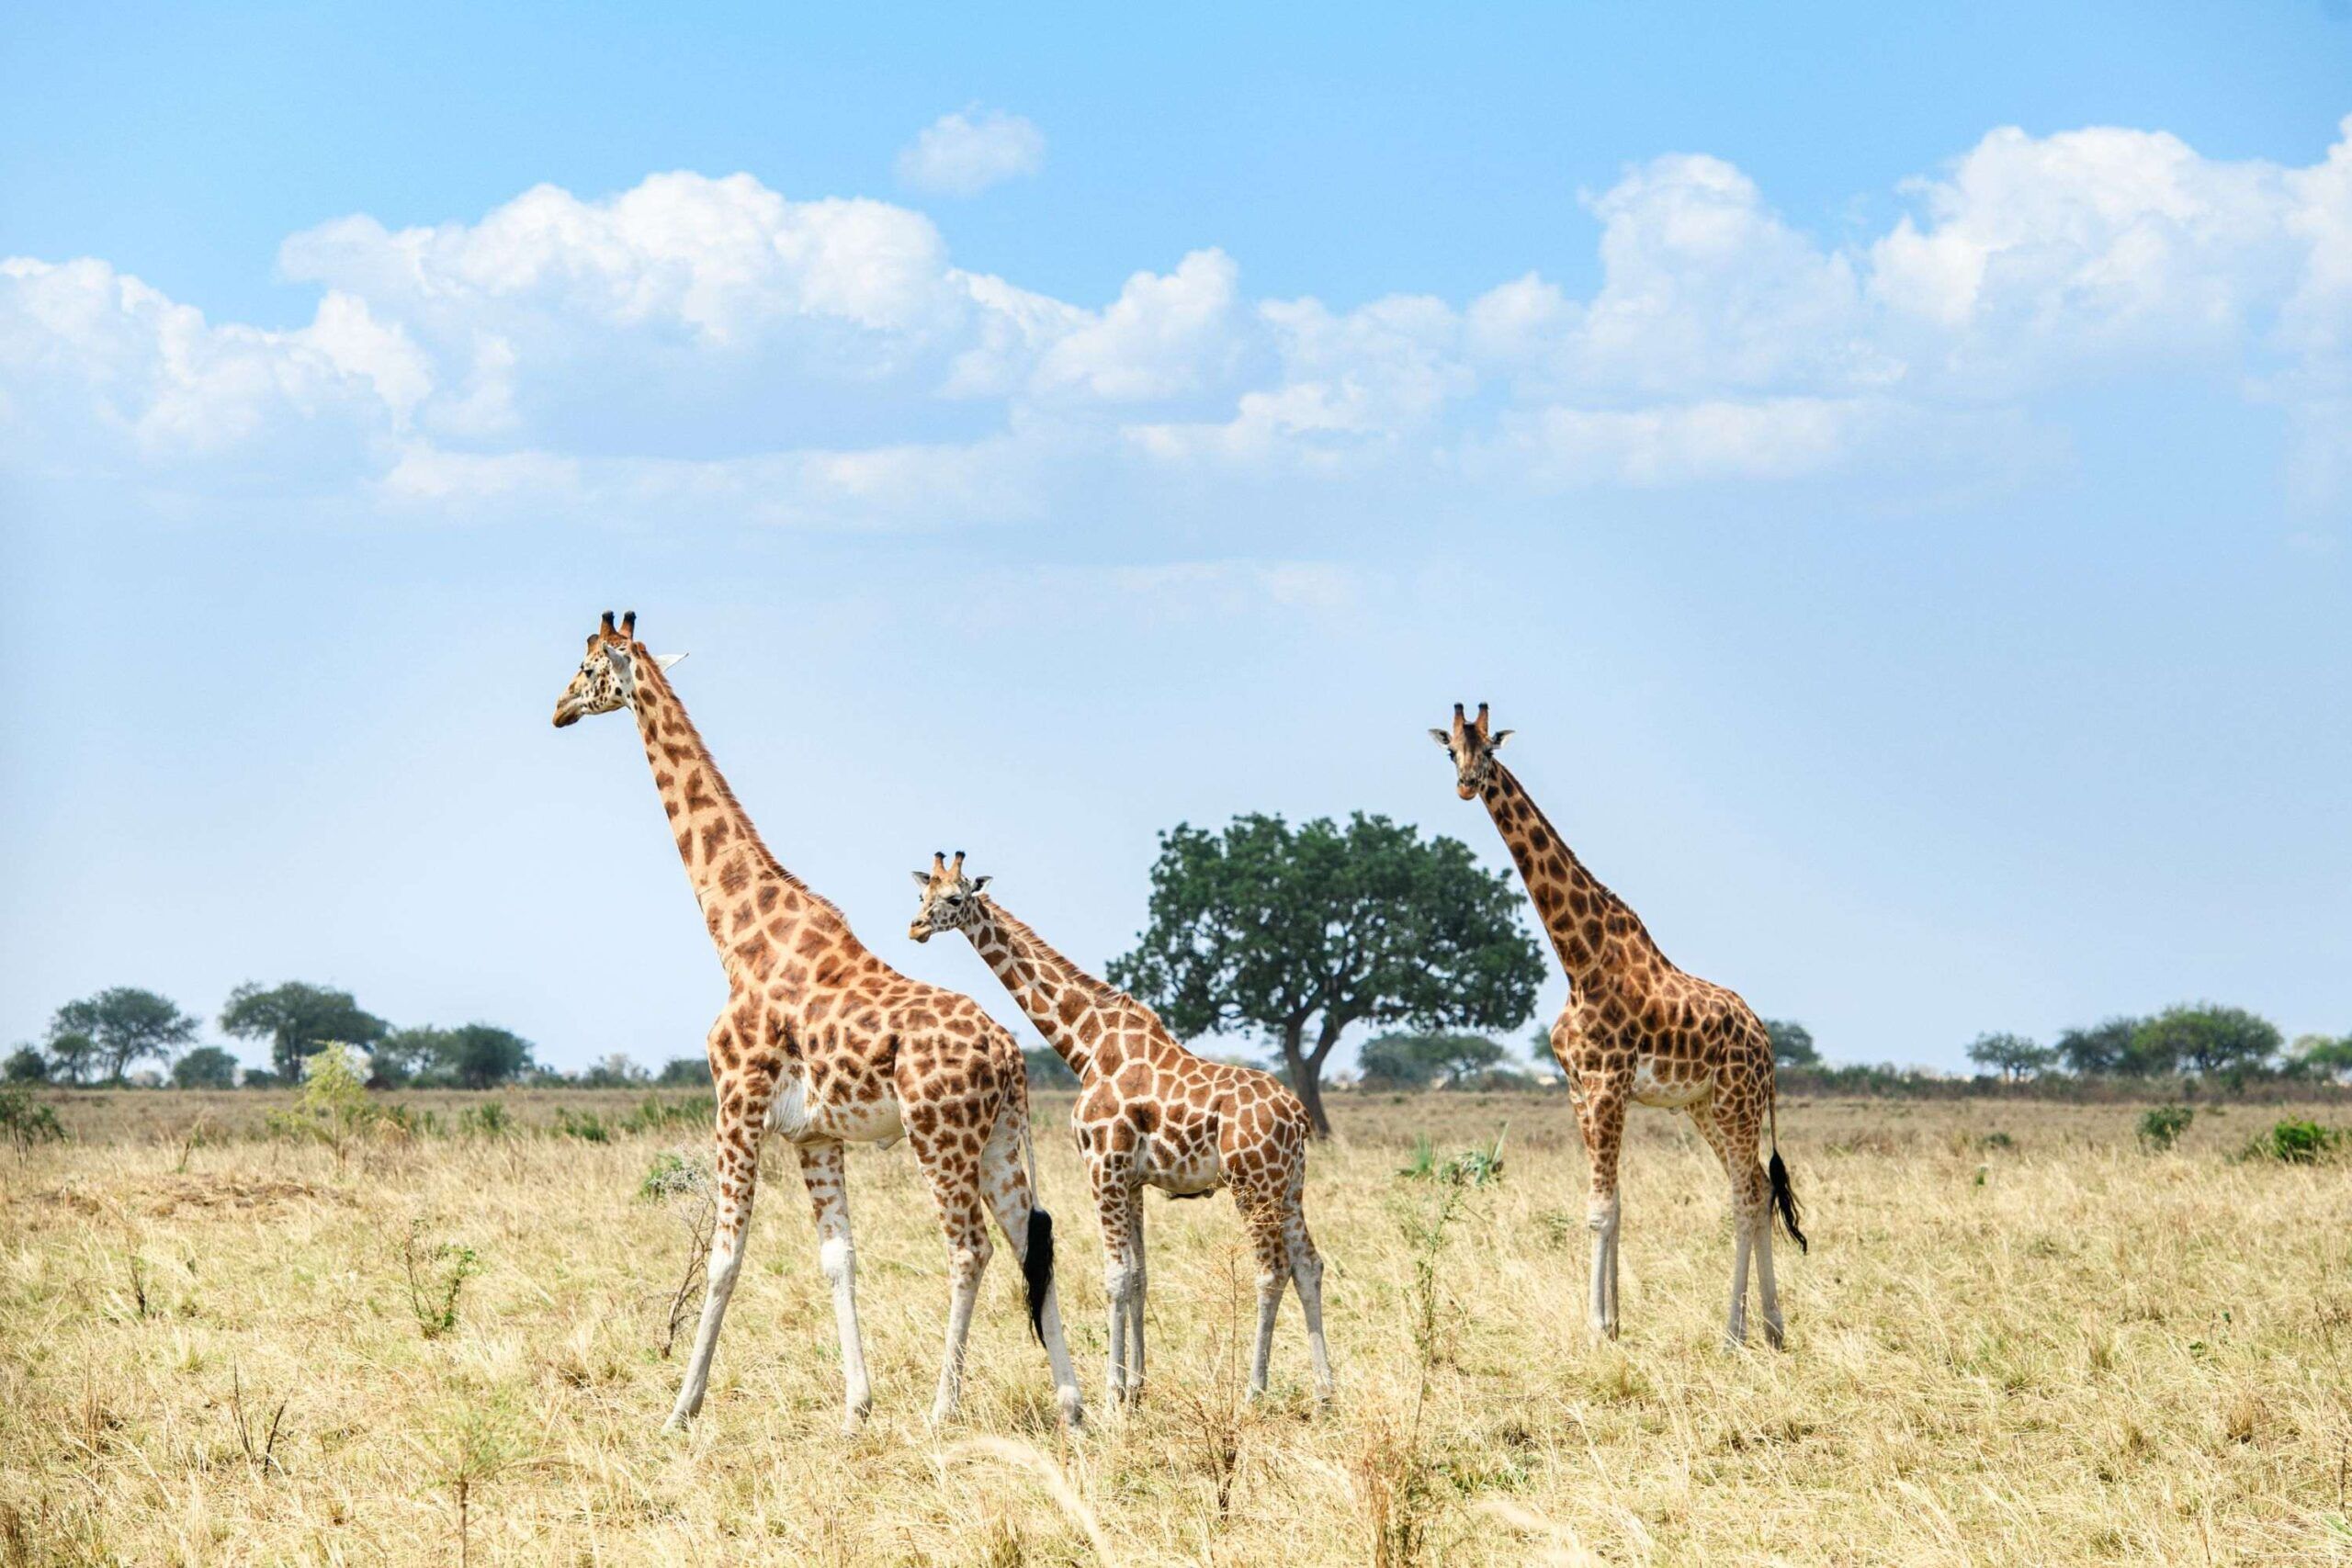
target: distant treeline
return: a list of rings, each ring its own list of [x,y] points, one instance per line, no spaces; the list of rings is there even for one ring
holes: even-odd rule
[[[538,1064],[532,1043],[494,1023],[396,1027],[360,1008],[349,991],[290,981],[267,989],[248,983],[231,994],[217,1021],[221,1034],[266,1045],[272,1066],[248,1069],[222,1046],[195,1043],[201,1021],[163,996],[135,987],[114,987],[59,1008],[42,1042],[17,1046],[0,1067],[9,1081],[222,1089],[278,1087],[300,1081],[304,1061],[329,1043],[352,1046],[363,1055],[371,1087],[492,1088],[509,1084],[610,1088],[706,1084],[709,1070],[701,1055],[674,1058],[652,1071],[616,1053],[575,1074]],[[2352,1083],[2352,1036],[2305,1035],[2290,1043],[2273,1023],[2244,1009],[2199,1001],[2063,1032],[2049,1044],[2013,1032],[1983,1033],[1965,1049],[1981,1072],[1972,1077],[1890,1065],[1830,1065],[1803,1023],[1768,1019],[1781,1093],[1944,1097],[1996,1092],[2084,1100],[2283,1092]],[[1491,1035],[1453,1032],[1386,1032],[1363,1044],[1355,1074],[1335,1077],[1332,1088],[1376,1090],[1538,1089],[1559,1080],[1545,1029],[1536,1029],[1518,1056]],[[1046,1088],[1075,1087],[1075,1077],[1052,1051],[1026,1052],[1033,1081]],[[1289,1066],[1278,1058],[1254,1063],[1289,1082]]]
[[[533,1043],[506,1028],[485,1022],[397,1027],[359,1007],[350,992],[302,981],[266,988],[248,983],[231,994],[217,1022],[221,1034],[267,1045],[271,1067],[244,1067],[225,1047],[195,1043],[201,1021],[156,992],[117,987],[59,1008],[42,1042],[17,1046],[0,1065],[0,1075],[10,1082],[209,1089],[283,1087],[300,1081],[304,1062],[330,1043],[352,1047],[366,1066],[370,1087],[440,1087],[483,1089],[510,1085],[562,1085],[594,1088],[707,1083],[708,1068],[701,1056],[673,1059],[655,1074],[616,1053],[580,1073],[568,1074],[536,1062]]]

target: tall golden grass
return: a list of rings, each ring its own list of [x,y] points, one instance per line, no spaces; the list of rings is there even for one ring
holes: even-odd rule
[[[1090,1429],[1064,1438],[1001,1252],[975,1326],[966,1418],[942,1432],[924,1426],[946,1302],[938,1230],[907,1150],[854,1152],[851,1186],[876,1411],[864,1436],[842,1439],[831,1313],[796,1176],[773,1155],[705,1416],[684,1438],[658,1433],[681,1369],[659,1354],[688,1239],[667,1201],[638,1195],[654,1156],[697,1142],[678,1127],[596,1143],[539,1132],[547,1107],[509,1097],[523,1130],[504,1137],[378,1134],[351,1154],[243,1134],[256,1098],[119,1094],[69,1102],[74,1142],[0,1156],[0,1562],[1228,1563],[2352,1562],[2352,1168],[2233,1159],[2283,1108],[2207,1110],[2174,1153],[2143,1152],[2131,1107],[1784,1101],[1779,1122],[1815,1247],[1781,1261],[1791,1349],[1720,1348],[1730,1247],[1721,1172],[1677,1117],[1637,1111],[1626,1166],[1623,1339],[1596,1348],[1584,1333],[1583,1160],[1557,1097],[1338,1097],[1339,1138],[1314,1150],[1309,1213],[1324,1252],[1338,1407],[1312,1416],[1295,1302],[1286,1303],[1269,1402],[1243,1404],[1251,1269],[1227,1202],[1149,1203],[1151,1377],[1143,1406],[1118,1417],[1102,1407],[1100,1241],[1056,1102],[1040,1105],[1042,1185],[1059,1219],[1061,1297],[1090,1402]],[[1509,1122],[1501,1180],[1463,1189],[1398,1175],[1419,1132],[1444,1155],[1489,1139]],[[443,1332],[429,1322],[463,1247],[476,1256]],[[212,1134],[183,1136],[202,1106]]]

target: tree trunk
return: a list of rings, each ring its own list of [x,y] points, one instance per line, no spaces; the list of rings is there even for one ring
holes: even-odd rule
[[[1330,1127],[1320,1096],[1320,1055],[1310,1062],[1303,1049],[1305,1020],[1301,1019],[1285,1024],[1282,1039],[1283,1055],[1293,1087],[1307,1113],[1314,1136],[1321,1140],[1329,1136]]]

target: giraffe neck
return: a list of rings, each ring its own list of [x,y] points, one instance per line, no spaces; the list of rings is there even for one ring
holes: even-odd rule
[[[978,900],[978,915],[965,930],[981,957],[1082,1084],[1117,1066],[1107,1017],[1127,1004],[1126,997],[1080,969],[1028,927],[986,897]]]
[[[1524,881],[1552,943],[1575,987],[1581,990],[1595,988],[1649,967],[1641,959],[1665,963],[1637,915],[1584,866],[1509,770],[1496,762],[1481,795]]]
[[[783,868],[766,846],[715,763],[704,741],[654,660],[639,650],[634,707],[645,751],[679,852],[715,945],[730,972],[745,967],[762,980],[790,946],[797,929],[808,921],[824,922],[846,938],[847,927],[839,911]]]

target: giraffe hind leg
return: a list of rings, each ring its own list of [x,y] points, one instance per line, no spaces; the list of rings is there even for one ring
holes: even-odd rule
[[[1035,1335],[1046,1351],[1063,1423],[1075,1428],[1083,1423],[1082,1406],[1060,1317],[1053,1270],[1051,1219],[1031,1189],[1024,1137],[1018,1112],[1010,1111],[1001,1116],[983,1152],[983,1193],[1007,1242],[1021,1263]]]
[[[715,1142],[718,1208],[707,1272],[706,1296],[686,1371],[665,1429],[682,1429],[699,1413],[706,1395],[716,1347],[741,1266],[756,1185],[758,1155],[766,1108],[755,1090],[739,1081],[718,1084]]]

